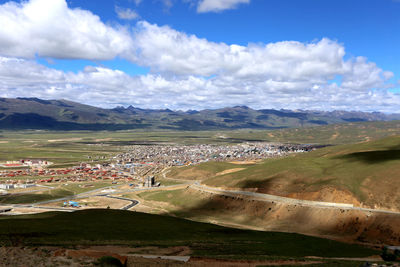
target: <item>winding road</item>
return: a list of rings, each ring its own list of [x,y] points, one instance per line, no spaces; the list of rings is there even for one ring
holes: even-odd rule
[[[135,200],[127,198],[112,196],[111,196],[107,194],[103,195],[96,195],[98,196],[102,196],[115,199],[121,200],[130,201],[131,203],[119,209],[124,210],[128,210],[133,207],[139,204],[140,202],[137,200]]]
[[[355,210],[374,213],[382,213],[400,215],[400,212],[387,210],[364,208],[360,207],[356,207],[352,204],[326,202],[305,200],[290,198],[267,194],[251,192],[247,191],[235,190],[231,190],[223,189],[202,185],[198,182],[196,182],[192,184],[191,183],[190,187],[197,190],[209,193],[235,197],[239,196],[243,196],[250,197],[257,200],[262,201],[274,203],[274,202],[293,205],[305,206],[321,208],[331,208],[347,210]]]
[[[234,197],[244,197],[251,198],[255,200],[273,203],[279,203],[293,205],[321,208],[326,208],[346,210],[355,210],[372,213],[380,213],[400,215],[400,212],[387,210],[357,207],[352,204],[327,202],[306,200],[291,198],[268,194],[239,190],[234,190],[224,189],[202,185],[199,181],[187,180],[180,180],[166,177],[167,170],[163,170],[162,174],[165,179],[183,182],[181,184],[166,186],[146,188],[138,188],[119,190],[118,189],[121,185],[97,189],[72,196],[29,204],[0,205],[0,206],[15,207],[36,208],[63,211],[73,211],[77,209],[68,208],[44,207],[39,205],[61,201],[65,201],[73,199],[80,199],[95,196],[101,196],[131,202],[119,209],[127,210],[141,203],[137,200],[121,197],[113,196],[111,195],[142,191],[159,190],[169,190],[187,187],[200,191],[215,194]],[[115,191],[109,193],[99,194],[95,194],[95,193],[106,189],[114,189]]]
[[[389,214],[400,215],[400,212],[387,210],[357,207],[352,204],[341,203],[327,202],[306,200],[291,198],[268,194],[239,190],[234,190],[224,189],[203,185],[198,181],[184,180],[180,180],[186,182],[185,185],[189,185],[190,188],[200,191],[209,193],[234,197],[240,197],[242,196],[249,197],[256,200],[274,203],[274,202],[278,203],[294,205],[303,206],[315,207],[320,208],[330,208],[346,210],[355,210],[373,213],[382,213]],[[164,179],[167,179],[176,181],[177,179],[166,177],[166,175],[169,171],[168,169],[164,169],[161,173]]]

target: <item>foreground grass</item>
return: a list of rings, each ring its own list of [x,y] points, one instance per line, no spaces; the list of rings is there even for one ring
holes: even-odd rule
[[[172,217],[116,210],[83,210],[72,213],[49,212],[35,215],[27,215],[8,217],[0,217],[0,242],[4,245],[72,245],[88,244],[95,245],[105,244],[109,245],[152,246],[165,247],[182,245],[191,247],[194,256],[203,256],[251,258],[280,257],[301,257],[310,256],[333,257],[366,257],[380,252],[357,245],[347,244],[325,239],[289,233],[267,232],[234,229],[210,224],[195,222]]]

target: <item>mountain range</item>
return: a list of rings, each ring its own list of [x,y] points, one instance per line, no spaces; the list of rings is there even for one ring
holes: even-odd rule
[[[386,114],[377,112],[339,111],[280,110],[268,109],[255,110],[245,106],[239,106],[216,109],[177,111],[166,109],[142,109],[131,106],[127,107],[120,106],[112,109],[106,109],[78,103],[66,100],[46,100],[35,98],[0,98],[0,129],[20,130],[27,129],[68,130],[109,130],[142,129],[189,130],[210,130],[239,129],[243,128],[252,129],[276,129],[313,126],[351,122],[400,120],[400,114]]]

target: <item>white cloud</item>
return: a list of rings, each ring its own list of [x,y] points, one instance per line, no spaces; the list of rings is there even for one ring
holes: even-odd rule
[[[342,88],[355,91],[365,91],[375,88],[386,87],[385,82],[392,77],[393,73],[384,71],[371,62],[362,57],[353,58],[349,60],[344,60],[345,52],[343,45],[325,38],[317,42],[307,43],[288,41],[265,44],[250,44],[246,46],[230,45],[223,43],[216,43],[177,31],[167,26],[161,27],[140,21],[135,39],[135,45],[138,52],[136,58],[140,64],[150,67],[155,72],[184,76],[190,75],[207,76],[217,75],[219,80],[235,83],[241,82],[250,84],[265,83],[282,90],[295,92],[305,86],[313,87],[325,84],[339,75],[343,77],[342,82]]]
[[[231,9],[235,9],[241,4],[249,4],[251,0],[180,0],[184,3],[189,3],[190,7],[197,6],[196,10],[199,13],[216,12],[216,13]],[[167,11],[175,4],[176,0],[152,0],[160,2],[164,5],[165,10]],[[137,6],[141,4],[144,0],[131,0]]]
[[[255,108],[348,109],[396,111],[400,96],[389,91],[391,85],[387,81],[393,77],[393,73],[383,70],[363,57],[345,58],[344,45],[326,38],[310,43],[287,41],[274,43],[241,45],[211,42],[173,29],[167,26],[159,26],[142,21],[130,32],[124,29],[107,25],[89,11],[69,8],[64,0],[32,0],[21,4],[10,2],[0,6],[0,25],[8,25],[0,28],[0,95],[8,97],[31,96],[46,98],[64,98],[95,105],[111,107],[120,104],[132,104],[143,107],[158,108],[162,107],[191,109],[212,108],[236,105],[248,105]],[[119,56],[152,70],[149,75],[131,76],[119,70],[89,66],[77,73],[59,71],[22,58],[34,58],[37,55],[50,58],[108,59]],[[339,75],[342,82],[334,82]]]
[[[134,20],[139,18],[140,17],[138,13],[136,11],[129,8],[124,8],[116,6],[115,10],[117,14],[118,18],[126,20]]]
[[[249,80],[238,79],[232,76],[220,75],[210,79],[191,75],[179,77],[152,74],[137,76],[131,76],[119,70],[90,66],[77,73],[64,72],[45,67],[33,61],[0,57],[0,97],[15,97],[19,96],[36,97],[47,99],[58,99],[63,98],[98,106],[109,107],[132,104],[139,107],[156,108],[168,107],[174,109],[200,109],[239,105],[248,105],[254,108],[266,108],[317,109],[328,110],[337,109],[370,111],[375,110],[391,112],[395,112],[400,99],[400,95],[391,93],[386,90],[365,90],[361,91],[352,87],[342,87],[336,84],[325,81],[316,85],[308,81]]]
[[[246,4],[250,3],[250,0],[200,0],[197,7],[197,11],[200,13],[211,12],[220,12],[224,10],[237,8],[236,7],[240,4]]]
[[[174,5],[172,4],[174,4],[172,0],[161,0],[161,1],[164,5],[167,11],[168,10]]]
[[[117,29],[106,25],[101,21],[99,17],[88,11],[68,8],[67,4],[65,0],[32,0],[20,3],[8,2],[0,6],[0,27],[0,55],[32,58],[36,55],[45,57],[79,59],[112,59],[117,56],[128,53],[132,45],[132,40],[128,32],[121,28]]]

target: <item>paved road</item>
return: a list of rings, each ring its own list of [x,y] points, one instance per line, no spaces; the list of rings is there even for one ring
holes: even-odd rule
[[[59,198],[50,200],[27,204],[3,204],[5,205],[0,204],[0,208],[1,207],[30,208],[46,209],[51,210],[60,211],[64,211],[71,212],[79,209],[73,208],[55,207],[39,206],[45,204],[63,201],[74,200],[86,198],[92,196],[106,196],[112,198],[129,201],[132,203],[123,207],[120,209],[127,210],[139,204],[140,202],[136,200],[125,198],[110,196],[112,194],[120,194],[139,191],[157,190],[170,189],[184,185],[176,185],[156,187],[146,188],[139,188],[124,190],[118,190],[118,187],[124,186],[124,184],[118,185],[102,188],[96,189],[89,191],[84,192],[76,195]],[[116,190],[113,192],[101,194],[94,194],[100,191],[107,190],[112,189]]]
[[[211,187],[199,184],[199,182],[195,182],[194,184],[190,185],[190,187],[197,190],[206,192],[214,194],[218,194],[230,196],[245,196],[254,198],[258,200],[275,203],[274,202],[294,205],[315,207],[322,208],[331,208],[349,210],[357,210],[366,212],[377,213],[384,213],[391,214],[400,215],[400,212],[396,212],[387,210],[371,209],[358,207],[354,207],[352,204],[334,203],[328,202],[312,201],[290,198],[267,194],[258,193],[246,191],[234,190],[228,190]]]
[[[61,201],[65,201],[73,199],[80,199],[90,197],[91,194],[104,190],[108,190],[117,188],[124,185],[117,185],[115,186],[105,187],[92,190],[88,191],[75,195],[50,200],[38,202],[34,203],[34,205],[38,205],[52,203]]]
[[[131,203],[119,209],[124,210],[128,210],[133,207],[139,204],[140,202],[137,200],[135,200],[127,198],[112,196],[105,194],[107,195],[96,195],[98,196],[102,196],[110,198],[117,199],[121,200],[130,201]]]
[[[191,185],[194,183],[192,182],[189,182],[185,183],[173,185],[165,186],[154,187],[150,187],[146,188],[146,187],[130,189],[125,190],[121,191],[116,191],[109,194],[121,194],[135,192],[145,191],[162,190],[170,190],[176,188],[180,188]]]

